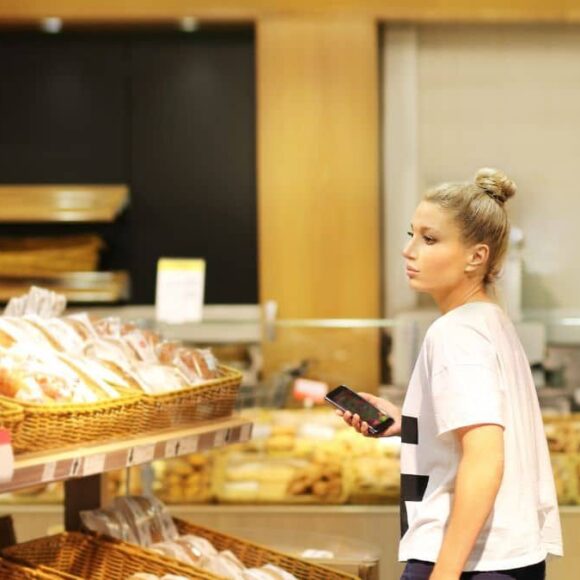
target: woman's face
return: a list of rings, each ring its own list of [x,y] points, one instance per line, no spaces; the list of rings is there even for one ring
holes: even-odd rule
[[[465,283],[467,278],[466,267],[469,262],[471,253],[461,239],[459,228],[449,213],[436,204],[423,200],[418,206],[414,214],[409,235],[409,240],[403,251],[406,264],[406,272],[411,288],[436,296],[449,293]]]

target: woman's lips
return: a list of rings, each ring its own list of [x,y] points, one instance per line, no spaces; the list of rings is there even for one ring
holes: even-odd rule
[[[417,275],[419,271],[415,269],[408,266],[406,266],[406,272],[407,276],[412,277]]]

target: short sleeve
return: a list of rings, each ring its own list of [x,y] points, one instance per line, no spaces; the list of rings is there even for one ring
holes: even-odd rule
[[[438,435],[459,428],[477,424],[490,423],[505,427],[504,396],[497,352],[489,337],[476,325],[446,321],[446,325],[438,325],[430,336],[431,346],[431,395]]]

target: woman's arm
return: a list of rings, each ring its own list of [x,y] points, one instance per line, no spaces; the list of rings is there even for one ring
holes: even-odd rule
[[[503,477],[504,455],[503,430],[499,425],[484,424],[467,427],[455,430],[461,450],[461,457],[456,478],[453,505],[443,543],[430,580],[458,580],[479,534],[491,512]]]

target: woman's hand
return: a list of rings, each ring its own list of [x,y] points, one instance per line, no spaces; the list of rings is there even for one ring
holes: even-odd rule
[[[389,437],[401,434],[401,412],[399,408],[388,400],[363,392],[357,393],[367,401],[394,420],[394,423],[386,430],[379,435],[381,437]],[[344,421],[358,432],[365,436],[372,437],[377,437],[369,432],[369,427],[367,423],[361,420],[358,414],[353,414],[349,412],[344,412],[337,410],[336,412],[338,416],[342,417]]]

